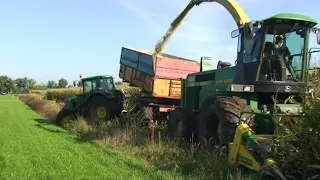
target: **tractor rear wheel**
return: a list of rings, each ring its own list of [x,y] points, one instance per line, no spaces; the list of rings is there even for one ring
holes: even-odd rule
[[[198,124],[198,136],[201,146],[208,150],[212,150],[215,145],[226,146],[228,147],[228,143],[233,141],[234,136],[237,125],[239,121],[240,116],[241,112],[252,112],[251,108],[247,104],[246,100],[236,96],[232,97],[222,96],[209,96],[202,104],[199,115]]]
[[[101,122],[112,119],[113,118],[117,116],[121,111],[119,106],[120,106],[116,101],[109,99],[106,98],[102,96],[92,96],[88,101],[88,110],[89,120],[95,123]]]
[[[57,114],[56,119],[56,125],[64,127],[66,124],[76,119],[77,118],[75,112],[73,110],[67,109],[63,109]]]
[[[179,139],[183,139],[187,141],[188,142],[194,142],[194,135],[196,128],[196,115],[191,109],[183,108],[180,107],[175,109],[169,113],[167,121],[168,127],[168,136],[170,140]]]

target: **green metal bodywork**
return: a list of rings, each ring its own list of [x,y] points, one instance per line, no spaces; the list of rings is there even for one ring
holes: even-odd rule
[[[208,96],[213,94],[218,95],[222,95],[229,96],[234,95],[242,97],[246,99],[252,108],[256,112],[260,112],[263,110],[258,108],[258,103],[257,93],[253,91],[251,92],[236,92],[232,91],[233,86],[235,85],[234,80],[236,77],[236,66],[231,66],[220,69],[210,70],[203,71],[198,73],[189,74],[186,79],[181,80],[182,87],[181,92],[181,106],[187,108],[191,108],[197,110],[200,108],[201,104]],[[303,15],[297,14],[281,13],[283,14],[278,14],[266,19],[260,22],[268,24],[285,22],[283,23],[294,23],[298,22],[300,27],[310,28],[316,25],[317,23],[314,19]],[[287,111],[288,110],[292,112],[297,113],[299,108],[299,104],[279,104],[279,108],[283,111]],[[309,37],[308,34],[304,43],[304,53],[303,55],[305,63],[301,68],[305,68],[305,72],[307,72],[306,67],[308,62],[310,62],[307,51],[308,49],[308,39]],[[242,84],[245,85],[251,85],[249,84]]]

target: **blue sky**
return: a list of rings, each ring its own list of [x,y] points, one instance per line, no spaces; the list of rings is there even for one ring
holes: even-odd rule
[[[78,80],[79,75],[88,76],[99,74],[112,74],[118,81],[119,60],[121,47],[131,47],[146,50],[153,50],[156,43],[166,31],[170,23],[181,11],[190,0],[163,0],[159,1],[143,0],[12,0],[8,1],[2,0],[0,4],[0,20],[1,24],[0,33],[0,75],[8,75],[14,78],[27,76],[35,79],[40,82],[45,82],[49,80],[57,80],[62,77],[69,81]],[[216,3],[205,3],[192,9],[181,26],[173,36],[163,52],[200,61],[200,56],[211,56],[214,66],[218,60],[234,62],[236,58],[236,40],[230,38],[230,32],[237,27],[232,18],[222,6]],[[287,5],[287,0],[238,0],[237,2],[241,5],[251,20],[262,19],[281,12],[300,13],[311,16],[320,22],[320,16],[318,9],[317,0],[308,0],[307,5],[302,1],[291,2]],[[313,39],[312,46],[316,46]]]

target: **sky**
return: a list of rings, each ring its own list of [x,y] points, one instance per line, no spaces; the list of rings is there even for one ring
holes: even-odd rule
[[[26,77],[32,78],[41,83],[45,83],[49,80],[67,79],[71,85],[73,80],[78,80],[81,73],[83,77],[102,74],[113,75],[116,80],[120,80],[118,75],[121,47],[130,47],[145,50],[153,50],[155,45],[169,27],[170,24],[189,2],[189,0],[163,0],[159,1],[149,0],[12,0],[8,1],[2,0],[0,4],[0,75],[7,75],[13,78]],[[237,28],[232,16],[218,3],[204,3],[199,6],[194,7],[165,47],[164,52],[170,54],[199,61],[201,56],[210,56],[214,67],[219,60],[228,61],[233,64],[236,59],[237,40],[231,38],[230,33]],[[236,0],[247,14],[250,20],[260,20],[281,12],[292,13],[299,13],[310,16],[320,22],[319,5],[316,0],[300,1],[274,0]],[[317,46],[314,37],[312,37],[310,46]]]

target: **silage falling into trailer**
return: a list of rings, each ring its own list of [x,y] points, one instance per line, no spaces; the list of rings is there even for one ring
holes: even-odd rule
[[[156,56],[162,52],[166,44],[170,38],[176,30],[179,27],[186,16],[194,6],[195,4],[192,2],[190,2],[185,8],[174,20],[171,24],[169,28],[165,34],[158,42],[156,45],[152,56],[153,56],[154,59],[156,59]],[[155,70],[155,67],[154,68]]]

